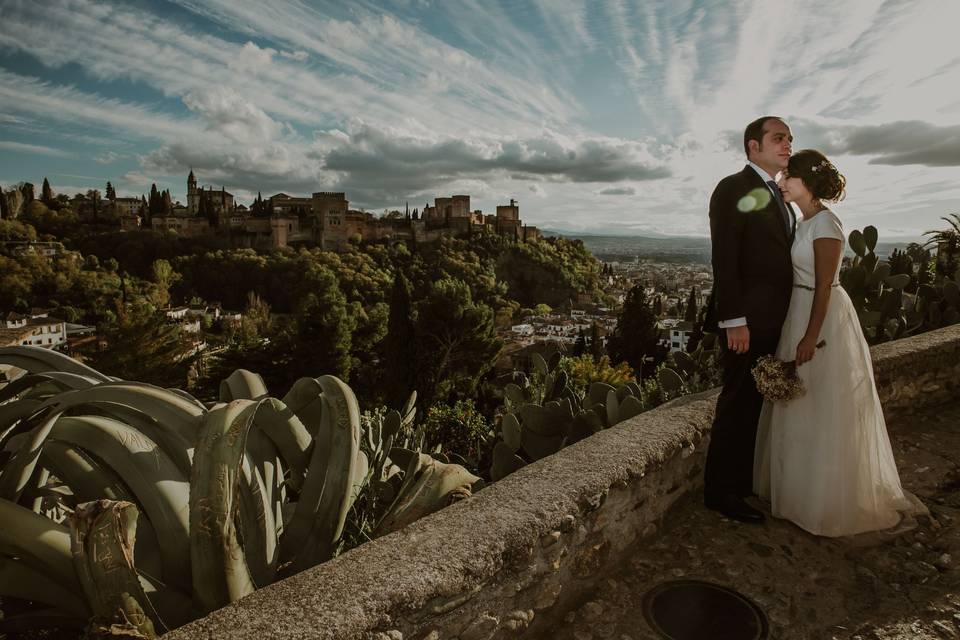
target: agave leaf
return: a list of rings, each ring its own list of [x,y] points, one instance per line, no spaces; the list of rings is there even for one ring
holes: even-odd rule
[[[279,451],[282,459],[291,472],[289,483],[292,488],[299,490],[309,462],[308,453],[312,443],[310,435],[302,422],[292,410],[279,400],[272,398],[264,398],[258,405],[254,418],[256,425],[274,444]]]
[[[59,417],[61,413],[48,410],[37,413],[30,417],[27,425],[36,425],[30,432],[26,440],[0,471],[0,497],[16,502],[28,484],[35,470],[43,443]]]
[[[418,519],[440,509],[454,500],[466,498],[471,495],[471,485],[480,479],[458,464],[447,464],[428,458],[422,464],[416,481],[402,489],[397,499],[377,528],[376,534],[381,535],[397,530]]]
[[[41,403],[40,401],[23,399],[22,399],[0,405],[0,453],[5,449],[9,438],[23,430],[18,428],[20,421],[36,413]]]
[[[252,592],[255,588],[244,554],[237,537],[236,516],[241,498],[239,494],[245,446],[251,417],[256,409],[256,403],[248,400],[238,400],[208,412],[202,423],[195,453],[191,479],[190,506],[190,554],[193,579],[193,594],[199,609],[204,612],[215,610]]]
[[[78,637],[86,625],[86,620],[77,617],[72,614],[66,613],[59,609],[35,609],[0,619],[0,634],[12,634],[8,637],[15,637],[13,634],[23,634],[45,636],[47,631],[53,627],[65,631],[74,631]]]
[[[51,371],[61,371],[91,378],[103,382],[109,382],[110,378],[93,369],[74,360],[65,355],[52,350],[34,346],[15,346],[0,348],[0,363],[17,367],[31,373],[41,373]]]
[[[11,399],[28,391],[40,385],[47,384],[54,386],[58,390],[80,389],[92,386],[98,382],[85,376],[60,372],[46,372],[44,373],[24,375],[9,383],[0,390],[0,403],[4,403]]]
[[[277,529],[274,506],[271,502],[260,469],[253,466],[249,456],[244,453],[241,466],[242,481],[237,486],[240,531],[242,535],[242,548],[250,576],[255,585],[263,585],[271,583],[275,577],[277,556]]]
[[[14,557],[73,593],[81,593],[80,585],[73,567],[70,546],[70,535],[67,528],[6,499],[0,499],[0,555]]]
[[[7,557],[0,556],[0,596],[8,596],[45,604],[56,608],[85,621],[89,617],[90,612],[84,601],[78,594],[62,586],[49,576],[28,566],[23,562]]]
[[[289,569],[295,572],[331,558],[335,541],[340,538],[349,509],[359,448],[360,431],[359,410],[355,396],[350,388],[338,378],[328,375],[316,379],[323,392],[321,423],[315,438],[310,465],[294,515],[281,541],[281,558],[294,557]]]
[[[165,390],[178,396],[189,403],[198,408],[201,412],[205,412],[207,410],[207,406],[199,400],[187,392],[182,389],[170,387]],[[135,384],[140,384],[138,383],[132,383],[124,381],[120,383]]]
[[[101,499],[134,501],[133,497],[120,478],[103,464],[79,448],[53,438],[48,438],[42,448],[39,464],[50,469],[52,473],[70,487],[78,503]]]
[[[180,588],[186,589],[190,586],[189,543],[189,504],[191,488],[189,482],[163,450],[141,433],[113,419],[101,416],[69,416],[60,418],[51,430],[51,437],[89,452],[103,461],[105,466],[117,474],[134,495],[157,531],[163,563],[163,579]]]
[[[322,419],[322,405],[321,401],[322,389],[316,379],[304,377],[297,380],[285,396],[282,401],[300,420],[312,438],[315,438]]]
[[[124,405],[152,417],[161,428],[175,439],[177,448],[183,448],[190,452],[197,437],[197,429],[204,410],[179,395],[162,388],[139,383],[116,382],[101,384],[87,389],[62,393],[46,403],[41,407],[55,407],[61,412],[79,405],[95,403],[112,403]]]
[[[118,625],[121,630],[134,630],[146,638],[157,638],[157,628],[162,632],[167,630],[142,588],[133,562],[137,509],[132,503],[103,500],[81,504],[71,518],[71,538],[74,566],[95,619],[101,624]]]
[[[96,401],[89,404],[79,404],[71,408],[71,413],[78,414],[104,414],[135,429],[160,446],[163,451],[170,457],[184,476],[189,476],[192,464],[191,459],[193,446],[193,442],[186,443],[179,434],[163,425],[147,413],[133,406],[111,402]]]
[[[367,482],[370,468],[368,459],[366,455],[363,451],[358,451],[357,465],[355,465],[351,496],[348,508],[354,503],[359,496]]]
[[[413,420],[416,411],[417,391],[413,390],[404,405],[400,412],[403,419],[403,424],[406,425],[410,424]]]
[[[227,402],[239,399],[255,400],[269,396],[263,379],[260,375],[244,369],[238,369],[220,383],[220,402]]]

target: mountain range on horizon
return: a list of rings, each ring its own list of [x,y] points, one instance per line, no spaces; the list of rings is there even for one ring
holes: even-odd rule
[[[640,258],[657,262],[709,264],[711,257],[710,238],[705,236],[672,236],[664,234],[635,235],[613,234],[602,235],[585,232],[574,232],[551,229],[541,229],[542,235],[557,235],[569,239],[580,239],[588,250],[599,260],[609,262],[632,262]],[[925,238],[880,238],[875,249],[876,254],[883,260],[896,248],[903,249],[912,242],[924,244]],[[847,246],[846,255],[853,256],[852,250]]]

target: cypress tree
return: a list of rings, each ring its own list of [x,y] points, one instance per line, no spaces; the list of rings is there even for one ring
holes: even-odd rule
[[[615,329],[608,340],[608,349],[613,365],[625,361],[636,371],[640,371],[642,365],[644,377],[652,373],[657,362],[649,363],[643,361],[644,357],[662,358],[662,349],[658,346],[659,338],[659,330],[657,326],[657,319],[646,298],[645,287],[639,282],[628,292]]]
[[[159,192],[155,183],[152,183],[149,199],[149,205],[148,207],[150,216],[162,214],[162,203]]]
[[[684,320],[692,322],[696,322],[698,311],[696,293],[696,287],[692,287],[687,302],[684,313]]]
[[[53,193],[48,180],[45,176],[42,186],[41,199],[45,204],[49,204],[53,199]]]
[[[110,181],[107,181],[106,186],[105,192],[106,198],[110,201],[116,201],[116,194],[115,190]]]
[[[390,296],[387,332],[382,344],[384,377],[384,401],[387,407],[399,409],[414,389],[416,372],[418,367],[412,304],[412,295],[409,281],[401,270],[397,269]]]
[[[573,350],[573,356],[578,358],[585,354],[587,350],[587,342],[586,335],[582,327],[579,331],[578,337],[574,345]]]
[[[589,344],[591,357],[593,358],[594,362],[599,363],[602,358],[605,354],[605,350],[602,338],[597,323],[593,323],[591,326],[590,335],[590,340]]]

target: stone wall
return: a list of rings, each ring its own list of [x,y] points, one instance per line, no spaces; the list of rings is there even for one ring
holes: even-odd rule
[[[716,396],[715,390],[676,401],[608,429],[521,470],[464,501],[326,563],[264,589],[165,636],[172,639],[213,638],[447,639],[531,638],[547,635],[571,606],[582,601],[606,574],[615,570],[654,533],[673,502],[701,485],[703,462]],[[938,404],[957,392],[960,355],[960,325],[874,348],[875,370],[882,399],[892,413],[908,412],[912,406]]]

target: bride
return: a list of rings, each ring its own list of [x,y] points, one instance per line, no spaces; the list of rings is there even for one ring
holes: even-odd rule
[[[788,403],[765,401],[759,422],[754,469],[754,489],[760,497],[770,501],[772,515],[790,520],[811,533],[824,536],[843,536],[895,527],[905,512],[917,510],[917,501],[902,490],[875,385],[870,352],[850,298],[837,281],[845,239],[839,218],[821,203],[839,201],[844,195],[845,179],[825,156],[814,150],[803,150],[791,156],[778,184],[785,200],[796,204],[802,212],[791,251],[795,286],[775,356],[783,361],[796,360],[798,373],[807,394]],[[822,340],[826,343],[820,350],[815,346]]]

